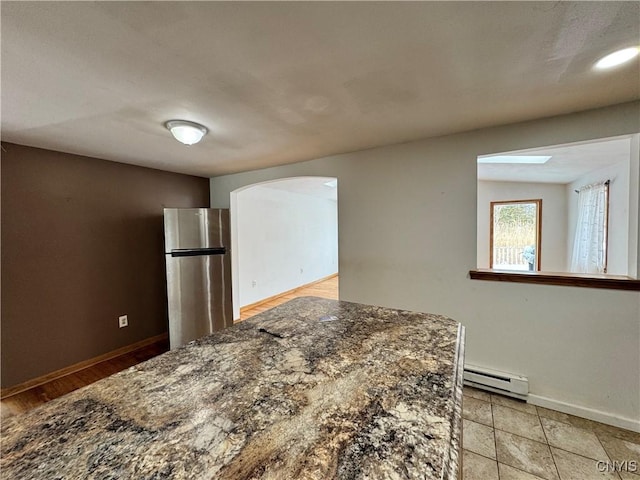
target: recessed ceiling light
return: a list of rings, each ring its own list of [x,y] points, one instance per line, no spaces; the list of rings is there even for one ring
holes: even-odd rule
[[[552,156],[540,156],[532,155],[528,156],[520,155],[499,155],[495,156],[486,156],[477,158],[477,163],[482,164],[545,164]]]
[[[606,69],[614,67],[620,65],[629,61],[636,57],[640,51],[639,47],[630,47],[612,53],[600,59],[595,65],[596,68],[601,69]]]
[[[179,120],[170,120],[165,123],[166,128],[170,130],[175,139],[186,145],[192,145],[198,143],[208,131],[207,128],[194,122]]]

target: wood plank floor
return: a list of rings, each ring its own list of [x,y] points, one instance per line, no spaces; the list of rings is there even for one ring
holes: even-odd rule
[[[250,317],[262,312],[268,310],[295,298],[306,296],[314,296],[338,300],[339,277],[335,276],[324,281],[297,289],[293,292],[271,299],[267,302],[258,305],[246,310],[241,309],[241,314],[240,321],[245,320]]]
[[[163,353],[168,350],[168,342],[163,342],[150,345],[137,350],[97,364],[87,368],[3,399],[0,403],[0,412],[3,419],[13,415],[24,413],[42,404],[78,389]]]
[[[155,344],[144,348],[95,365],[78,372],[66,376],[4,399],[0,403],[0,410],[1,418],[4,418],[26,412],[40,405],[120,371],[147,360],[168,350],[168,344]],[[281,296],[242,312],[241,321],[295,298],[303,296],[315,296],[338,299],[338,277],[336,276],[322,282],[298,289],[285,295]]]

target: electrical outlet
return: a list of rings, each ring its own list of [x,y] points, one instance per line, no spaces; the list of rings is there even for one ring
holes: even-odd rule
[[[128,325],[128,316],[126,315],[121,315],[123,316],[119,316],[119,328],[127,327]]]
[[[252,287],[256,287],[257,283],[254,279],[252,282]]]

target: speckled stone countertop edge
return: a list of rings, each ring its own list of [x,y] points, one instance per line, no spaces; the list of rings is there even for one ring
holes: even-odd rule
[[[443,468],[442,476],[443,480],[457,480],[462,478],[461,473],[461,445],[462,423],[463,380],[465,348],[465,327],[459,322],[457,335],[455,359],[455,368],[453,374],[453,412],[451,420],[451,440],[444,460],[445,468]]]

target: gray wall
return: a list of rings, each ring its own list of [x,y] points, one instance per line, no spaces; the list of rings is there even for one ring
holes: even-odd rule
[[[477,249],[477,268],[490,268],[490,220],[491,202],[498,201],[541,199],[542,203],[541,248],[540,252],[541,270],[549,272],[561,272],[568,271],[566,253],[567,237],[567,196],[565,184],[513,182],[478,181],[478,193],[477,218],[478,226]]]
[[[476,267],[476,157],[480,155],[640,132],[640,103],[635,102],[591,111],[344,154],[278,167],[210,179],[212,207],[228,207],[230,192],[245,185],[277,178],[310,175],[338,177],[340,298],[346,300],[444,314],[457,319],[467,327],[467,363],[529,376],[532,401],[565,404],[585,415],[599,416],[640,430],[640,292],[478,281],[468,279],[468,270]]]
[[[207,207],[209,203],[208,179],[177,174],[63,153],[3,143],[1,188],[2,296],[2,388],[8,387],[167,331],[165,275],[163,253],[163,207]],[[118,329],[118,315],[129,316],[129,328]]]

